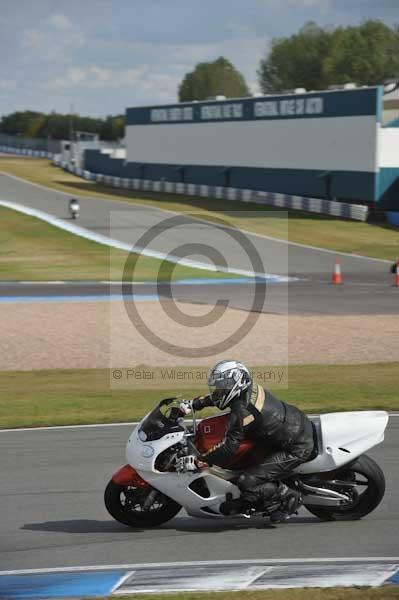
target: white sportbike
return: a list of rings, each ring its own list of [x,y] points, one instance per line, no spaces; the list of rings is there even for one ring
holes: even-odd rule
[[[241,495],[236,483],[240,473],[247,467],[265,459],[265,452],[249,440],[242,442],[228,468],[198,466],[193,456],[204,452],[222,440],[226,432],[229,414],[222,414],[204,419],[197,423],[193,410],[190,422],[181,418],[181,402],[175,398],[167,398],[145,417],[132,432],[127,443],[126,453],[128,464],[120,468],[112,477],[105,490],[105,504],[108,511],[117,521],[134,528],[157,526],[171,520],[183,507],[189,516],[228,519],[224,506]],[[384,440],[384,434],[388,421],[388,414],[383,411],[327,413],[312,419],[316,447],[309,460],[298,467],[283,482],[300,493],[302,504],[312,513],[322,520],[353,520],[362,518],[374,510],[382,500],[385,490],[384,474],[376,462],[364,453]],[[279,502],[252,511],[253,515],[267,517],[281,508]]]

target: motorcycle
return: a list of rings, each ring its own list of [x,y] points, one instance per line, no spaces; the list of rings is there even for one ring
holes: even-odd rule
[[[75,220],[79,217],[80,211],[80,206],[79,202],[75,199],[71,199],[69,205],[69,211],[71,219]]]
[[[203,453],[222,441],[227,429],[229,414],[224,413],[197,421],[194,411],[191,406],[191,419],[182,418],[181,403],[178,398],[165,398],[133,430],[128,440],[126,450],[127,464],[116,471],[106,487],[104,497],[106,509],[114,519],[133,528],[158,526],[175,517],[183,507],[191,517],[224,518],[258,516],[268,517],[282,506],[277,502],[240,513],[231,514],[226,508],[240,497],[240,491],[236,484],[239,474],[247,467],[265,460],[264,450],[251,440],[242,441],[228,468],[206,465],[198,468],[193,456]],[[302,505],[311,513],[324,521],[360,519],[370,513],[380,504],[385,492],[385,480],[383,472],[376,462],[364,453],[384,440],[384,434],[388,421],[388,414],[384,411],[361,411],[323,414],[312,418],[315,445],[311,458],[296,468],[283,482],[299,493]]]

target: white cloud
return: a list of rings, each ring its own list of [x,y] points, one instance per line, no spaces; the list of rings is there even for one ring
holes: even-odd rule
[[[247,36],[243,34],[238,36],[211,43],[195,44],[136,42],[107,41],[102,46],[100,55],[107,57],[103,64],[75,65],[59,70],[56,77],[47,79],[43,86],[51,94],[72,94],[77,98],[82,98],[92,90],[98,92],[103,90],[103,98],[110,97],[109,90],[114,90],[115,98],[127,98],[126,105],[153,103],[171,103],[177,100],[178,87],[185,74],[193,69],[198,62],[214,60],[222,55],[229,59],[243,74],[252,93],[259,92],[256,73],[260,59],[264,54],[269,40],[265,37]],[[134,66],[117,66],[118,59],[123,56],[126,65],[126,57],[134,57]]]
[[[232,32],[237,35],[241,37],[255,37],[255,29],[251,25],[245,24],[240,23],[230,18],[226,25],[226,30]]]
[[[41,49],[45,41],[45,37],[44,33],[34,30],[29,30],[25,32],[23,41],[23,45],[26,49],[33,50]]]
[[[182,77],[181,72],[165,72],[162,66],[146,65],[129,69],[109,69],[93,65],[87,67],[75,67],[67,69],[61,76],[54,79],[50,79],[41,84],[42,89],[46,89],[49,94],[54,96],[67,94],[78,99],[91,91],[98,94],[100,90],[104,92],[104,98],[109,95],[110,90],[115,90],[115,94],[121,91],[123,95],[129,96],[130,100],[126,101],[122,107],[122,111],[128,106],[146,103],[168,103],[175,102],[177,97],[177,89]]]
[[[108,43],[104,50],[110,55],[122,54],[126,56],[134,56],[136,62],[151,65],[155,68],[162,65],[167,74],[179,73],[181,78],[189,71],[193,70],[195,65],[199,62],[216,60],[219,56],[223,56],[230,60],[237,69],[242,72],[250,86],[256,81],[256,73],[260,60],[264,55],[271,40],[266,36],[242,36],[229,37],[217,42],[198,44],[163,43],[137,42],[122,42]]]
[[[295,10],[307,10],[312,9],[321,14],[325,14],[330,8],[330,0],[257,0],[258,6],[274,12],[281,12]]]
[[[0,78],[0,90],[4,92],[8,92],[11,91],[16,90],[18,83],[16,80],[5,79],[1,80]]]
[[[181,82],[182,76],[175,74],[175,75],[162,72],[149,71],[147,76],[142,80],[139,87],[141,95],[150,99],[151,104],[160,103],[158,104],[176,102],[179,83]]]
[[[72,24],[70,20],[66,15],[60,14],[52,14],[47,20],[47,22],[50,26],[58,31],[70,31],[72,28]]]
[[[81,32],[72,30],[65,22],[61,27],[61,21],[58,26],[43,31],[35,30],[29,30],[24,33],[22,43],[23,48],[30,51],[23,57],[23,62],[27,63],[41,61],[45,62],[62,63],[71,62],[78,49],[82,47],[86,41],[85,37]],[[62,15],[58,15],[57,20],[62,17]]]
[[[60,90],[79,87],[80,88],[104,88],[136,85],[146,74],[146,67],[141,67],[134,69],[119,69],[119,70],[103,68],[95,65],[85,67],[74,67],[70,68],[57,78],[48,80],[44,85],[49,90]]]

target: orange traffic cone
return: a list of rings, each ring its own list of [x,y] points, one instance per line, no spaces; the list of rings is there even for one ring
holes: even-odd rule
[[[399,260],[396,264],[395,275],[395,280],[394,285],[395,287],[399,287]]]
[[[332,280],[332,284],[338,285],[337,284],[342,284],[342,278],[340,261],[337,259],[335,259],[333,271]]]

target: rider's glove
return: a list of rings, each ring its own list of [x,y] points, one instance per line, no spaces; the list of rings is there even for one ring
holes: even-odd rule
[[[177,459],[176,462],[176,471],[181,472],[191,471],[195,471],[197,468],[195,462],[195,456],[193,455],[187,455],[189,456],[184,456]]]
[[[192,406],[191,401],[187,400],[183,400],[180,404],[179,408],[181,416],[185,416],[192,412]]]
[[[192,400],[192,406],[195,411],[199,411],[207,407],[213,406],[213,402],[211,401],[211,397],[208,393],[208,395],[204,395],[200,396],[197,397]]]
[[[176,460],[176,471],[180,472],[195,471],[202,468],[207,467],[208,465],[193,455],[189,455],[181,457]]]

